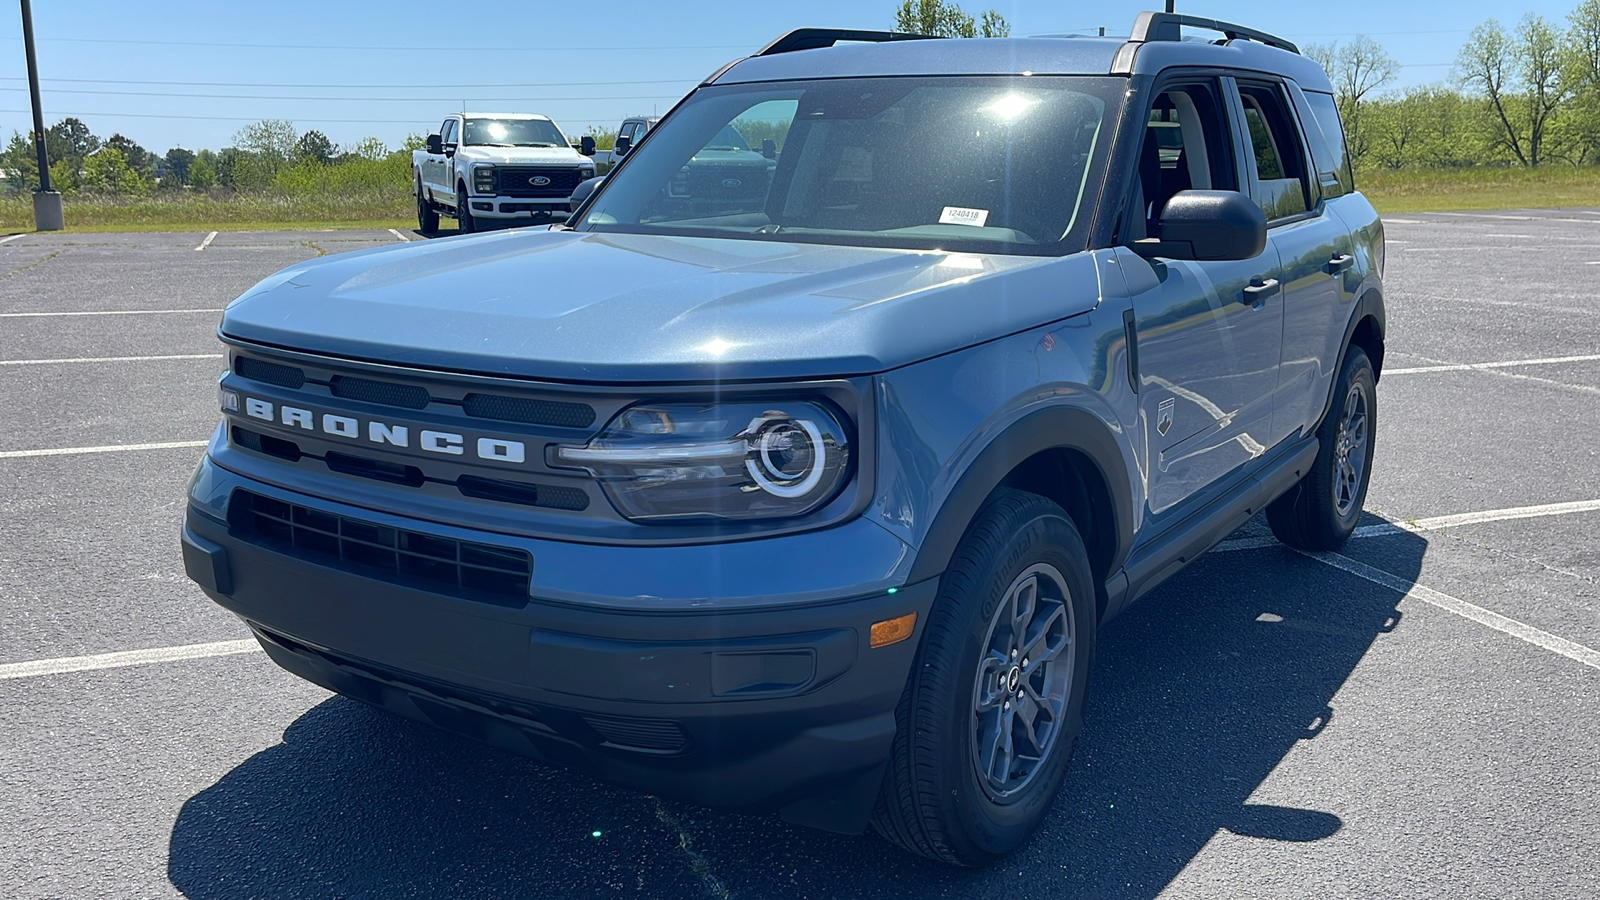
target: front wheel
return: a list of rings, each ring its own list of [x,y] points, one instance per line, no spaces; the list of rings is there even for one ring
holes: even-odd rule
[[[897,714],[898,730],[872,824],[884,837],[912,852],[962,866],[987,864],[1023,845],[1049,810],[1060,787],[1079,734],[1095,640],[1096,606],[1091,571],[1081,536],[1062,508],[1041,496],[1006,489],[996,495],[969,530],[943,580]]]
[[[1318,430],[1319,451],[1310,471],[1292,488],[1267,506],[1266,517],[1275,536],[1286,545],[1303,550],[1334,550],[1341,546],[1353,532],[1362,512],[1374,455],[1377,412],[1374,374],[1369,358],[1360,347],[1351,346],[1345,357],[1335,387],[1335,402]]]
[[[439,222],[438,211],[426,197],[420,182],[416,186],[417,219],[420,232],[424,234],[433,234],[438,230]]]
[[[456,215],[458,226],[458,231],[463,234],[470,234],[477,230],[470,208],[469,200],[466,188],[462,186],[458,188],[456,199]]]

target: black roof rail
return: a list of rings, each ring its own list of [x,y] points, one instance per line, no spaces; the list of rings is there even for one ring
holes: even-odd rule
[[[1246,39],[1299,55],[1300,49],[1292,42],[1261,31],[1209,18],[1170,13],[1146,11],[1139,14],[1130,37],[1129,43],[1181,41],[1180,27],[1187,27],[1219,32],[1229,39]]]
[[[796,51],[831,47],[842,41],[881,43],[897,41],[939,39],[940,36],[909,33],[845,29],[801,28],[786,33],[755,53],[756,57],[767,56]]]

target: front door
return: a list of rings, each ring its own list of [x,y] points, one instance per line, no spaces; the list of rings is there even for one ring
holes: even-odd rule
[[[1273,399],[1278,381],[1284,310],[1277,250],[1269,244],[1260,256],[1243,261],[1199,262],[1164,259],[1145,260],[1125,248],[1117,253],[1130,289],[1138,349],[1139,401],[1146,459],[1146,487],[1152,523],[1166,520],[1209,498],[1208,489],[1222,488],[1243,465],[1272,448]],[[1213,78],[1166,85],[1153,103],[1141,158],[1139,188],[1128,214],[1135,226],[1132,237],[1155,236],[1161,209],[1174,193],[1188,189],[1237,190],[1244,184],[1221,83]]]

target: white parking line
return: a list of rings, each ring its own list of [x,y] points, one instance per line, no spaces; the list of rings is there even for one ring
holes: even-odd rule
[[[223,308],[203,308],[199,309],[130,310],[80,311],[0,313],[0,318],[61,317],[113,315],[148,315],[218,313],[223,312]]]
[[[1448,364],[1392,369],[1384,369],[1382,376],[1401,375],[1454,371],[1489,370],[1501,368],[1581,362],[1600,361],[1600,354],[1580,355],[1468,364]]]
[[[1425,518],[1406,522],[1389,522],[1357,527],[1351,535],[1352,539],[1383,536],[1409,532],[1416,533],[1490,522],[1559,516],[1600,510],[1600,499],[1506,508]],[[1274,537],[1255,537],[1224,541],[1213,548],[1212,552],[1225,552],[1264,548],[1282,544]]]
[[[212,230],[196,249],[194,250],[199,251],[206,249],[218,235],[218,232]]]
[[[259,644],[253,639],[245,639],[139,650],[114,652],[93,655],[0,664],[0,680],[33,677],[116,668],[164,662],[250,653],[259,650]]]
[[[222,354],[185,354],[183,355],[133,356],[119,357],[38,359],[26,360],[0,360],[0,366],[46,365],[58,364],[95,363],[152,361],[207,359],[222,359]]]
[[[1335,553],[1298,551],[1311,558],[1397,592],[1405,598],[1413,598],[1596,669],[1600,669],[1600,652],[1460,599],[1426,587]]]
[[[403,234],[398,230],[390,227],[389,232],[402,242],[410,242],[411,239]]]
[[[180,441],[172,442],[109,445],[82,447],[0,451],[0,459],[92,454],[131,451],[140,451],[205,447],[207,441]]]
[[[18,239],[26,235],[24,234],[16,234],[4,238],[0,238],[0,244],[4,244]]]

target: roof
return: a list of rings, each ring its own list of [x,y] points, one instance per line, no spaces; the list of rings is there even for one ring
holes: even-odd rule
[[[794,51],[741,59],[716,76],[712,82],[718,84],[847,77],[968,75],[1111,75],[1117,55],[1125,47],[1134,47],[1132,75],[1148,75],[1172,66],[1217,66],[1286,75],[1309,90],[1330,91],[1331,86],[1321,67],[1304,56],[1244,39],[1209,41],[1191,39],[1130,44],[1126,39],[1069,36],[991,39],[902,40],[879,43],[840,43],[830,47]]]
[[[527,120],[543,120],[550,121],[549,117],[541,114],[467,111],[454,114],[472,118],[522,119]]]

